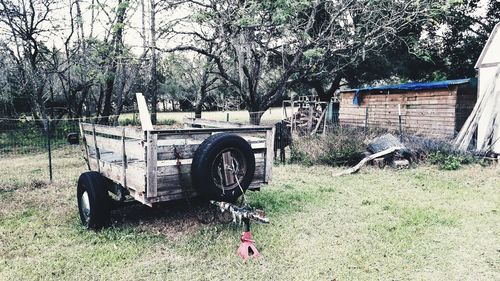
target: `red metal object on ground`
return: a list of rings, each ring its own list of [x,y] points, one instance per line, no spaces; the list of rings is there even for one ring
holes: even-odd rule
[[[260,254],[256,248],[255,246],[255,242],[256,241],[252,240],[252,236],[250,231],[244,231],[241,237],[241,243],[237,251],[237,252],[244,260],[248,260],[250,258],[254,258],[260,256]]]

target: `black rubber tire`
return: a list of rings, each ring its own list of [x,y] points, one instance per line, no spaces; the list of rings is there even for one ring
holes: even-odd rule
[[[225,150],[230,149],[234,149],[238,151],[246,166],[246,171],[240,182],[243,191],[247,190],[253,178],[255,170],[255,158],[254,153],[249,143],[241,137],[237,135],[225,133],[219,133],[209,137],[199,146],[194,155],[191,167],[191,174],[193,186],[198,193],[205,199],[228,202],[235,202],[243,194],[238,185],[229,190],[227,189],[223,192],[222,188],[218,187],[212,175],[212,164],[216,161],[219,154]]]
[[[86,172],[81,174],[78,181],[77,192],[77,199],[80,218],[82,224],[88,228],[98,230],[105,226],[109,225],[110,219],[110,202],[111,200],[107,190],[105,178],[97,172],[92,171],[90,172]],[[85,192],[87,193],[90,213],[88,215],[84,214],[82,199],[82,197]]]

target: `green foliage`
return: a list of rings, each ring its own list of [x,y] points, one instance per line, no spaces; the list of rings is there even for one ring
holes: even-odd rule
[[[291,150],[290,163],[296,163],[301,164],[307,166],[311,166],[315,164],[315,163],[307,153],[298,149],[292,148]]]
[[[427,35],[420,40],[420,47],[427,50],[431,55],[433,63],[433,69],[428,72],[439,71],[448,79],[452,79],[476,76],[476,71],[474,65],[500,15],[500,2],[496,0],[489,0],[485,1],[475,0],[467,1],[455,0],[453,1],[448,1],[434,17],[435,23],[426,27]]]
[[[166,125],[171,126],[177,123],[176,120],[172,119],[159,119],[161,120],[157,120],[157,125]]]
[[[119,125],[122,126],[140,126],[140,119],[138,118],[130,117],[126,117],[118,120]],[[173,119],[161,119],[157,120],[157,125],[164,125],[171,126],[177,123],[177,121]]]
[[[432,152],[429,156],[429,160],[431,164],[438,165],[440,169],[447,170],[458,170],[464,165],[479,163],[478,159],[473,156],[469,154],[466,154],[455,152],[435,151],[437,152]]]

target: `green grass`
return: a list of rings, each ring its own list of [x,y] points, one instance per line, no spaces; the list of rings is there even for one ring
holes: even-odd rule
[[[203,225],[180,203],[174,206],[149,207],[131,206],[113,212],[113,226],[100,232],[86,231],[78,223],[75,196],[75,185],[78,175],[86,169],[77,149],[56,150],[55,165],[55,182],[51,184],[40,180],[47,178],[45,154],[0,159],[0,280],[270,280],[500,280],[500,171],[498,167],[467,166],[457,171],[443,171],[430,166],[400,171],[366,168],[360,174],[336,178],[332,176],[340,169],[322,166],[306,167],[295,165],[275,166],[273,182],[260,192],[249,193],[250,203],[265,209],[272,223],[268,225],[253,225],[253,233],[263,257],[244,263],[235,254],[241,232],[240,226],[217,223]]]

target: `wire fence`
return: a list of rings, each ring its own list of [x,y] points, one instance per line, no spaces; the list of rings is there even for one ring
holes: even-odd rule
[[[460,129],[473,107],[468,106],[452,107],[429,110],[419,110],[418,104],[403,108],[395,106],[378,106],[352,107],[342,107],[328,110],[325,116],[327,122],[324,128],[325,134],[333,131],[328,129],[337,126],[347,126],[362,127],[366,130],[380,129],[393,132],[400,135],[407,134],[418,135],[438,139],[452,139]],[[0,158],[4,158],[33,153],[46,153],[48,157],[48,166],[52,175],[51,164],[51,150],[58,149],[71,146],[70,142],[77,143],[80,136],[79,121],[96,122],[95,118],[44,120],[29,118],[0,118]],[[286,163],[286,155],[285,148],[290,149],[293,140],[290,130],[290,124],[280,120],[283,112],[278,108],[264,112],[258,112],[265,115],[262,124],[275,126],[274,152],[276,160]],[[248,121],[250,114],[246,112],[235,111],[233,112],[205,112],[202,118],[217,119],[223,121],[240,122]],[[116,116],[112,116],[117,125],[138,125],[139,120],[135,113],[129,113],[119,120]],[[182,117],[189,116],[188,112],[179,112],[168,116],[179,120],[168,119],[177,123],[182,123]],[[164,125],[172,125],[166,121]]]
[[[68,137],[78,137],[79,129],[77,120],[58,120],[54,121],[40,120],[5,120],[0,120],[0,156],[5,157],[10,155],[34,153],[47,151],[49,146],[53,149],[68,145]]]

